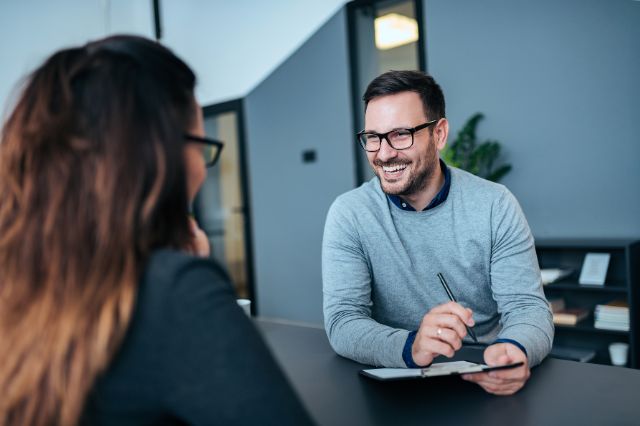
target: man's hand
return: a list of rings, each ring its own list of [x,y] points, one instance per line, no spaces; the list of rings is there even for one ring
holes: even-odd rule
[[[486,348],[484,355],[484,360],[487,365],[494,366],[523,362],[523,366],[511,369],[493,371],[485,373],[479,373],[463,375],[463,379],[479,384],[485,391],[497,395],[509,395],[513,394],[522,388],[530,376],[530,371],[527,358],[524,352],[516,346],[510,343],[497,343]]]
[[[467,334],[465,324],[471,327],[475,324],[472,315],[471,309],[466,308],[455,302],[450,302],[445,304],[437,306],[430,310],[423,318],[412,347],[412,353],[413,361],[418,365],[422,366],[430,364],[436,356],[441,355],[451,358],[462,345],[462,340]]]
[[[209,241],[204,231],[200,228],[195,220],[191,217],[189,217],[190,227],[192,238],[190,246],[188,250],[191,254],[201,257],[209,257],[210,253],[210,246]]]

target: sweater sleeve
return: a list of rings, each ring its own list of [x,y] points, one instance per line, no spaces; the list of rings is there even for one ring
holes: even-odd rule
[[[355,219],[341,203],[339,197],[330,208],[325,225],[322,250],[323,304],[325,328],[331,345],[338,354],[365,364],[390,367],[407,367],[402,356],[404,346],[410,331],[390,327],[376,322],[372,317],[371,283],[372,275],[355,224]]]
[[[167,364],[163,369],[165,373],[163,384],[167,387],[162,394],[168,396],[165,403],[172,415],[189,424],[282,425],[303,425],[313,423],[252,323],[236,304],[234,292],[221,271],[212,262],[193,262],[182,269],[172,290],[171,299],[167,304],[165,323],[166,332],[163,358]]]
[[[515,340],[524,346],[531,366],[539,364],[550,351],[554,334],[552,315],[542,289],[541,278],[534,245],[534,240],[524,215],[515,197],[505,188],[503,193],[493,205],[491,219],[492,227],[491,284],[493,297],[497,304],[502,326],[498,338]]]

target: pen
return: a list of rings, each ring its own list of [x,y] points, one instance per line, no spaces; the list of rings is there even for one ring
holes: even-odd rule
[[[457,303],[457,301],[450,289],[445,279],[441,273],[437,273],[437,275],[448,296],[450,300]],[[478,344],[479,343],[472,329],[465,324],[465,327],[468,333],[476,344]]]

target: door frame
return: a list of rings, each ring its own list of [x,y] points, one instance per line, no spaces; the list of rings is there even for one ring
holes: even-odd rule
[[[359,120],[360,100],[361,95],[358,91],[359,66],[356,51],[358,44],[358,37],[356,25],[356,10],[366,7],[373,7],[376,3],[387,2],[390,0],[353,0],[346,4],[348,47],[350,77],[353,133],[354,135],[361,130],[354,127]],[[418,35],[417,48],[418,66],[421,71],[427,72],[427,55],[425,39],[426,34],[424,24],[424,0],[411,0],[414,5],[414,10],[418,27]],[[358,159],[361,154],[361,149],[358,143],[353,143],[354,151],[356,181],[356,186],[362,185],[363,167]],[[396,0],[399,3],[405,0]]]
[[[207,105],[202,108],[204,119],[210,118],[225,113],[232,112],[236,114],[236,129],[238,137],[239,170],[242,200],[243,207],[242,212],[244,216],[245,255],[246,265],[248,298],[252,301],[251,306],[252,315],[257,315],[257,304],[255,286],[253,247],[252,217],[251,212],[250,202],[249,171],[247,159],[246,138],[243,99],[237,99],[210,105]]]

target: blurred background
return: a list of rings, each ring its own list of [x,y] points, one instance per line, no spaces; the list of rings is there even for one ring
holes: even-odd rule
[[[374,76],[391,69],[421,69],[431,73],[444,89],[452,139],[474,113],[485,115],[476,128],[478,139],[500,141],[500,160],[513,168],[501,180],[519,199],[536,238],[640,238],[640,1],[628,0],[406,0],[402,1],[198,0],[0,0],[0,101],[4,118],[15,100],[25,76],[55,50],[115,33],[138,34],[161,41],[191,65],[199,77],[197,96],[204,109],[207,134],[226,142],[219,166],[211,170],[193,210],[213,243],[214,256],[226,265],[241,296],[251,298],[255,314],[320,325],[322,321],[321,244],[325,216],[334,198],[372,177],[354,136],[362,127],[362,91]]]

